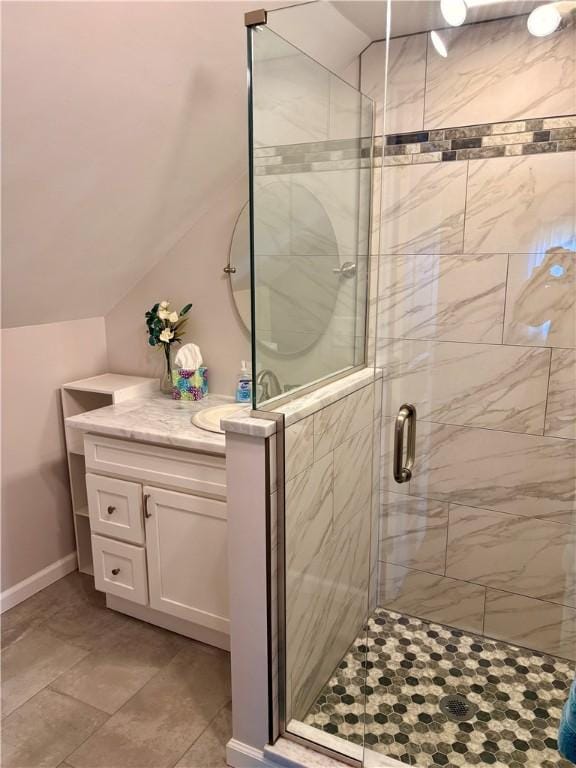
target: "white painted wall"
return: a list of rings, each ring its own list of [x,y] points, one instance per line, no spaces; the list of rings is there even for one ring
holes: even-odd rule
[[[60,386],[64,382],[99,373],[107,368],[103,317],[7,329],[2,329],[2,504],[1,527],[2,554],[1,590],[6,590],[72,553],[75,549],[60,399]]]
[[[197,343],[201,348],[208,371],[210,392],[233,395],[241,360],[251,357],[249,335],[237,316],[227,277],[222,271],[227,262],[230,241],[237,216],[248,196],[247,178],[243,175],[225,190],[212,208],[199,217],[187,233],[123,298],[106,317],[106,337],[110,369],[116,372],[140,375],[159,376],[164,364],[163,355],[147,344],[143,313],[156,301],[167,299],[178,309],[188,302],[194,303],[189,315],[185,340]]]

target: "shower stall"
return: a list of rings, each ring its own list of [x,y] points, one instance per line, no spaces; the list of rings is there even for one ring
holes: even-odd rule
[[[277,484],[269,544],[279,580],[273,585],[274,667],[275,732],[356,765],[472,766],[569,768],[556,743],[560,712],[576,669],[576,25],[569,18],[550,36],[533,36],[526,18],[537,3],[468,3],[468,17],[460,27],[445,23],[438,2],[390,3],[342,3],[342,13],[353,14],[352,5],[379,7],[381,26],[343,77],[334,74],[283,36],[271,13],[249,19],[250,199],[242,224],[250,243],[250,266],[234,276],[237,293],[250,303],[255,416],[277,419]]]

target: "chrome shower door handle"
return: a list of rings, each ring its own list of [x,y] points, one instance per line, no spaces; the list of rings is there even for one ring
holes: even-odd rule
[[[351,278],[355,276],[357,271],[357,267],[356,263],[349,261],[345,261],[340,267],[332,269],[333,273],[345,278]]]
[[[415,460],[416,438],[416,407],[410,404],[403,404],[399,410],[396,420],[395,427],[394,447],[393,456],[393,469],[394,477],[397,483],[401,483],[408,482],[411,478]],[[406,456],[406,463],[404,463],[404,436],[406,424],[408,425],[407,445]]]

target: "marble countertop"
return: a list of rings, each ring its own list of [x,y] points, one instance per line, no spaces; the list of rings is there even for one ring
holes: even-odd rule
[[[66,418],[66,427],[97,434],[225,455],[225,435],[206,431],[192,424],[191,419],[193,412],[218,405],[233,403],[234,398],[221,395],[209,395],[201,401],[193,402],[175,401],[157,391],[113,405]],[[274,410],[285,414],[285,427],[322,408],[382,376],[381,371],[370,368],[365,368],[291,401]],[[277,431],[273,417],[266,419],[266,411],[259,412],[260,418],[255,418],[239,404],[239,414],[222,419],[222,426],[228,431],[260,437],[269,437]]]
[[[192,424],[191,419],[193,412],[218,405],[235,402],[233,398],[219,395],[209,395],[201,401],[193,402],[175,401],[158,392],[148,396],[134,398],[121,403],[86,412],[66,418],[66,426],[85,432],[200,451],[225,455],[225,435],[206,431]]]

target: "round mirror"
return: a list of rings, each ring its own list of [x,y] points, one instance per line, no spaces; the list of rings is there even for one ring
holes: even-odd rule
[[[257,341],[268,350],[282,356],[300,354],[314,345],[324,333],[334,312],[341,278],[344,274],[340,267],[337,239],[330,218],[318,197],[301,184],[294,182],[264,180],[255,189],[256,301]],[[249,213],[248,202],[237,219],[230,248],[228,271],[236,307],[245,326],[249,330],[251,313],[250,300]]]

